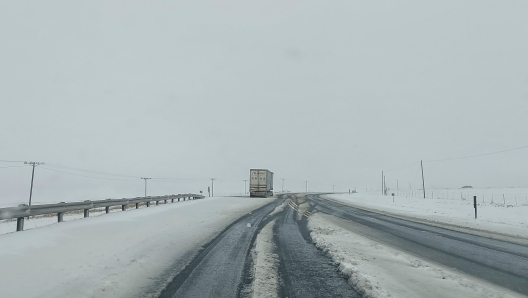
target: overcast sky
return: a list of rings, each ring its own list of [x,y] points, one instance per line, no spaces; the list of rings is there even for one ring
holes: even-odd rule
[[[380,188],[381,170],[387,171],[387,186],[395,188],[396,179],[417,189],[421,181],[419,162],[475,155],[528,145],[528,1],[277,1],[0,1],[0,161],[0,204],[27,200],[32,169],[12,161],[43,161],[47,165],[36,169],[34,201],[62,201],[143,196],[143,181],[138,177],[171,178],[149,181],[149,195],[205,191],[213,176],[217,193],[242,193],[250,168],[266,168],[275,172],[275,189],[279,191],[285,178],[285,190],[302,191],[307,179],[311,191],[360,189]],[[424,162],[426,187],[528,187],[527,148],[494,155],[441,162]],[[388,171],[412,164],[401,170]]]

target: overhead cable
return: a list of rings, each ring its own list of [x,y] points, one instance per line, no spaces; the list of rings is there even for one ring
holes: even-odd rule
[[[107,178],[91,176],[86,175],[82,175],[64,171],[57,170],[55,169],[51,169],[43,166],[39,166],[39,168],[42,168],[51,171],[58,172],[70,175],[76,176],[89,178],[96,179],[104,180],[121,181],[137,181],[137,179],[121,179]]]
[[[523,149],[528,148],[528,146],[523,146],[521,147],[513,148],[504,150],[487,153],[469,156],[459,157],[443,159],[429,160],[424,160],[424,162],[440,162],[444,161],[457,160],[471,158],[484,156],[496,154],[503,153],[511,151]]]

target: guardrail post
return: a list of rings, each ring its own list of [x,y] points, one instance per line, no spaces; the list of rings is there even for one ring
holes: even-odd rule
[[[17,219],[17,231],[16,229],[17,233],[19,231],[23,231],[24,225],[24,217],[20,217],[18,218]]]
[[[108,214],[110,210],[109,211],[110,206],[106,206],[105,208],[105,212]]]
[[[134,204],[136,205],[136,209],[139,209],[139,203]]]
[[[147,208],[148,207],[150,206],[150,202],[148,200],[146,203]]]
[[[59,223],[64,221],[63,218],[63,212],[59,212],[57,215],[58,217],[58,221]]]
[[[84,216],[85,218],[89,217],[89,209],[84,209]]]
[[[126,211],[126,205],[122,205],[122,211]]]

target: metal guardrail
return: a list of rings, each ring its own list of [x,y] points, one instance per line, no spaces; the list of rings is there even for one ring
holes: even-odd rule
[[[93,201],[89,200],[81,202],[66,203],[35,205],[29,206],[24,204],[16,207],[0,208],[0,220],[11,219],[17,219],[17,231],[23,231],[24,223],[24,218],[37,215],[53,214],[57,214],[58,222],[63,222],[63,216],[65,212],[84,210],[84,217],[89,217],[89,209],[105,207],[106,214],[110,212],[110,207],[115,206],[121,206],[123,211],[125,211],[127,205],[134,204],[137,210],[140,203],[145,203],[148,208],[151,202],[156,202],[157,206],[161,200],[166,204],[169,199],[173,204],[174,200],[180,201],[181,199],[186,200],[203,199],[205,196],[194,194],[179,194],[177,195],[173,195],[149,197],[142,197],[127,199],[115,199],[99,200]]]

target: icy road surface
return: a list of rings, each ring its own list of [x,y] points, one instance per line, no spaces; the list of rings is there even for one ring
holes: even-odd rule
[[[281,296],[286,297],[298,298],[307,297],[326,297],[330,298],[335,297],[360,297],[343,276],[339,272],[331,259],[316,248],[307,237],[308,230],[306,228],[304,223],[299,223],[295,218],[297,213],[288,207],[282,217],[277,221],[276,228],[276,237],[278,249],[278,254],[281,261],[280,271],[279,271],[284,282]],[[306,229],[303,237],[300,229]]]
[[[464,233],[401,219],[360,209],[314,195],[312,197],[313,207],[321,212],[345,219],[350,223],[345,227],[356,233],[412,253],[425,259],[431,260],[509,289],[528,296],[528,247],[518,244]]]

